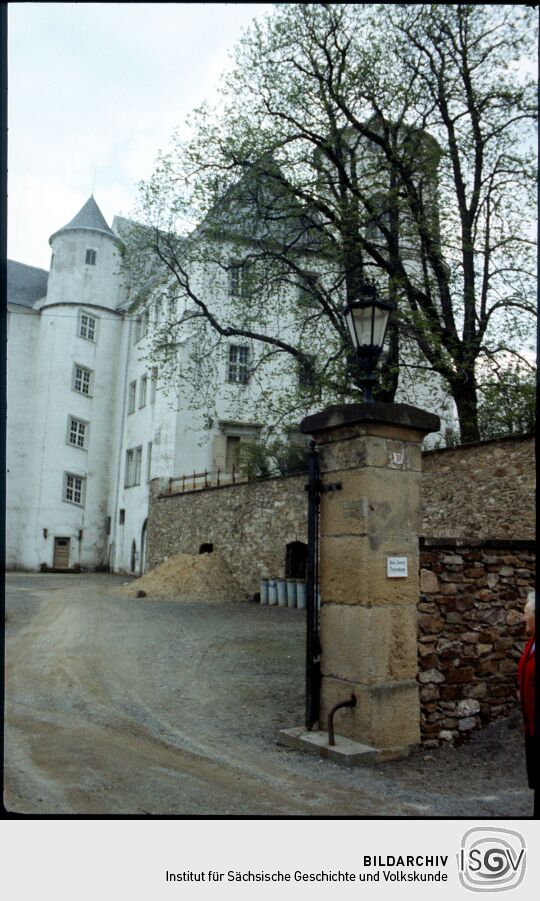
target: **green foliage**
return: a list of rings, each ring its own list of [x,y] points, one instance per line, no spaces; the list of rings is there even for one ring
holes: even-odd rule
[[[307,467],[307,448],[305,444],[300,444],[293,442],[284,443],[278,442],[271,446],[271,458],[275,461],[275,465],[281,475],[290,475],[306,471]]]
[[[306,457],[307,448],[305,444],[284,440],[265,441],[260,438],[251,442],[242,443],[239,454],[239,461],[241,469],[249,479],[265,478],[277,475],[292,475],[306,471],[307,466]]]
[[[478,366],[521,349],[530,335],[534,292],[535,153],[531,127],[536,117],[536,85],[523,72],[522,62],[536,57],[536,13],[522,5],[438,4],[284,4],[246,33],[237,50],[235,67],[223,80],[219,107],[194,111],[189,140],[174,139],[170,152],[162,155],[150,180],[142,185],[137,216],[143,222],[128,254],[140,303],[164,286],[175,289],[176,309],[157,335],[153,350],[160,368],[198,410],[211,409],[229,341],[240,339],[250,344],[250,385],[227,387],[227,402],[238,411],[249,409],[270,425],[293,423],[313,406],[360,397],[350,366],[351,343],[341,315],[343,301],[356,298],[361,281],[370,277],[396,304],[383,374],[383,400],[392,400],[405,371],[433,373],[449,387],[458,412],[462,441],[478,439]],[[312,384],[299,384],[298,375],[312,356],[316,362]],[[232,267],[245,268],[245,284],[231,292]]]
[[[479,421],[480,433],[483,440],[510,435],[517,435],[535,432],[536,422],[536,373],[534,369],[514,364],[500,369],[492,379],[481,385],[479,405]]]
[[[272,475],[272,467],[268,452],[267,446],[260,440],[255,440],[252,442],[246,442],[241,445],[239,453],[239,463],[241,471],[246,475],[248,479],[266,478]]]

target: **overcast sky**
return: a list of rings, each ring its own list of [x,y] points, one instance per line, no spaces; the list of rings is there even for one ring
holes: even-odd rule
[[[115,214],[129,215],[135,201],[137,181],[150,175],[158,150],[167,146],[174,127],[183,123],[190,111],[205,99],[214,99],[220,73],[231,64],[228,54],[254,17],[263,17],[272,7],[266,4],[52,3],[12,3],[8,4],[9,89],[8,255],[11,259],[49,269],[49,236],[74,216],[92,192],[109,224]]]

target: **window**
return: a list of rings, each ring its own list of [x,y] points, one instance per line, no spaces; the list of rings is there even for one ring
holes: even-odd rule
[[[81,313],[79,323],[79,336],[90,341],[95,341],[96,329],[96,319],[93,317],[85,313]]]
[[[151,371],[150,399],[150,403],[155,403],[156,398],[158,371],[157,367],[153,367]]]
[[[149,311],[144,309],[136,318],[134,324],[134,332],[133,341],[135,344],[142,340],[147,335],[149,326]]]
[[[135,458],[134,481],[133,485],[139,485],[141,481],[142,452],[142,446],[135,449]]]
[[[133,343],[136,344],[147,335],[149,327],[149,311],[145,310],[138,315],[134,320]]]
[[[152,446],[153,446],[152,442],[148,442],[147,447],[147,456],[146,477],[146,481],[149,483],[151,479],[151,474],[152,452]]]
[[[84,492],[85,478],[69,473],[64,473],[64,486],[63,499],[68,502],[83,506]]]
[[[247,265],[237,260],[231,260],[229,264],[229,272],[230,276],[229,291],[231,296],[238,297],[249,297],[251,293],[251,273]]]
[[[97,254],[96,250],[91,249],[87,249],[86,252],[85,263],[88,265],[96,265],[96,260]]]
[[[298,381],[299,387],[303,388],[314,387],[316,382],[315,365],[315,357],[310,355],[303,360],[299,360],[297,365]]]
[[[227,373],[227,381],[232,382],[246,384],[249,378],[248,366],[249,350],[247,346],[231,345],[229,351]]]
[[[110,535],[111,531],[111,518],[109,515],[106,519],[106,534],[109,535]]]
[[[133,483],[133,469],[134,451],[131,449],[126,451],[125,476],[124,483],[124,487],[130,487]]]
[[[87,396],[91,396],[92,380],[92,371],[75,364],[73,374],[73,390]]]
[[[140,380],[139,403],[139,408],[146,406],[147,390],[147,384],[148,380],[147,375],[143,375]]]
[[[230,275],[230,296],[240,296],[240,292],[241,272],[240,266],[233,264],[233,268],[231,268]]]
[[[123,507],[119,512],[119,524],[124,524],[125,522],[125,510]]]
[[[390,229],[390,214],[388,198],[383,195],[377,195],[371,199],[371,215],[366,225],[366,238],[371,241],[379,241],[384,237],[381,228]]]
[[[173,320],[174,321],[176,314],[176,298],[170,295],[168,302],[168,311],[167,313],[168,321],[169,326]]]
[[[85,422],[70,416],[69,418],[68,437],[68,443],[73,446],[80,448],[85,448],[87,440],[87,423]]]
[[[140,484],[141,476],[142,450],[142,446],[132,449],[126,451],[125,475],[124,482],[124,487],[131,487]]]
[[[382,222],[383,226],[387,224],[379,217],[372,218],[374,219],[369,220],[366,226],[366,237],[369,241],[373,241],[375,242],[381,239],[382,233],[379,227],[379,222]]]
[[[131,414],[135,412],[136,398],[136,381],[132,381],[129,386],[128,405],[128,414]]]
[[[141,326],[141,338],[143,338],[148,334],[149,326],[149,311],[146,309],[142,315]]]
[[[310,272],[305,272],[302,276],[302,280],[298,287],[298,301],[301,306],[306,307],[311,307],[316,306],[317,275]]]
[[[159,326],[161,319],[162,298],[158,298],[155,302],[154,307],[154,325],[155,327]]]

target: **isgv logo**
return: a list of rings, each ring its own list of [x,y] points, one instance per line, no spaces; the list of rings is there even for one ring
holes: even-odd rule
[[[518,886],[523,881],[526,864],[526,849],[524,839],[518,832],[494,827],[488,828],[476,827],[467,831],[462,838],[460,850],[457,856],[459,877],[462,886],[468,890],[482,892],[508,891]]]

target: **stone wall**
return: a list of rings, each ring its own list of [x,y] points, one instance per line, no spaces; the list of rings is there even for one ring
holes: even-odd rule
[[[148,525],[149,569],[176,553],[198,554],[201,544],[209,543],[225,557],[234,576],[245,591],[251,594],[259,590],[259,578],[276,578],[285,576],[286,545],[293,542],[306,542],[307,518],[306,475],[248,482],[219,488],[169,496],[159,494],[165,484],[159,480],[152,481]]]
[[[465,445],[454,448],[423,452],[422,500],[423,520],[422,534],[427,536],[493,538],[535,538],[535,436],[521,436]]]
[[[516,664],[524,642],[522,611],[528,587],[534,585],[534,438],[525,437],[499,440],[423,454],[422,490],[424,503],[423,534],[431,536],[421,540],[421,578],[419,606],[419,678],[421,689],[423,741],[451,740],[467,734],[490,721],[507,714],[516,704]],[[307,527],[306,475],[298,475],[170,496],[162,494],[167,482],[152,481],[148,528],[150,569],[174,553],[198,553],[201,544],[210,543],[225,556],[234,575],[247,593],[257,592],[260,578],[285,576],[286,544],[306,541]]]
[[[418,624],[419,680],[421,687],[421,728],[423,741],[453,740],[508,713],[516,706],[517,664],[525,639],[523,608],[529,588],[534,587],[535,557],[533,541],[479,541],[474,544],[453,540],[440,541],[424,539],[421,543],[420,556],[421,574]]]
[[[284,574],[285,545],[291,541],[306,541],[307,522],[306,475],[285,478],[270,479],[179,495],[158,497],[165,484],[156,479],[152,484],[149,517],[149,566],[153,567],[167,556],[178,552],[197,553],[201,543],[211,542],[228,557],[233,569],[248,592],[256,592],[261,574],[276,578]],[[535,486],[534,437],[523,436],[422,453],[422,521],[421,534],[432,537],[530,539],[534,538]]]

